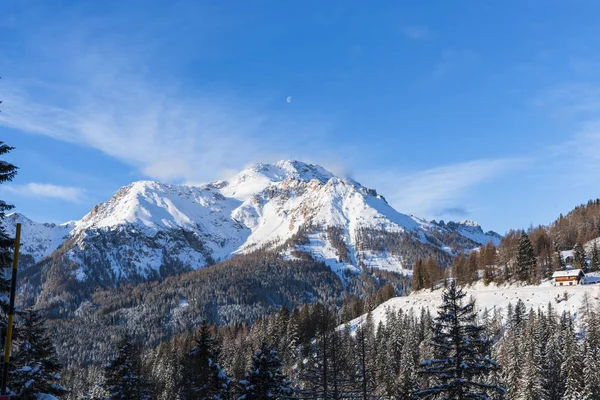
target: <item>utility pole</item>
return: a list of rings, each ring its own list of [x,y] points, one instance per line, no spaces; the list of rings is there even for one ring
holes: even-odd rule
[[[16,233],[12,272],[8,322],[5,339],[5,345],[3,369],[2,380],[2,391],[0,394],[0,400],[7,399],[7,390],[9,367],[10,358],[14,315],[15,311],[15,302],[17,278],[18,260],[20,243],[21,223],[17,223],[16,228]]]

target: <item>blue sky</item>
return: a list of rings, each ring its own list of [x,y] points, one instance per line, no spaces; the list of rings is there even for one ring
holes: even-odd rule
[[[202,2],[198,1],[6,1],[0,16],[0,100],[0,139],[17,148],[8,158],[20,167],[17,180],[0,188],[0,195],[34,220],[58,222],[81,217],[94,205],[109,198],[119,187],[137,179],[150,179],[174,183],[196,183],[225,178],[252,162],[293,158],[317,163],[378,190],[401,212],[442,220],[472,219],[497,232],[551,222],[557,215],[600,195],[600,28],[600,4],[596,1],[503,1],[399,2],[311,1]]]

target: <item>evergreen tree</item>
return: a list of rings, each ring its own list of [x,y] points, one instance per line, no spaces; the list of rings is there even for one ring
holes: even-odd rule
[[[523,362],[522,375],[520,375],[514,395],[510,397],[519,400],[539,399],[546,398],[543,386],[543,381],[542,356],[540,346],[540,339],[538,336],[537,326],[538,322],[535,317],[532,311],[527,322],[527,326],[525,330],[525,334],[521,339],[524,355],[524,359],[518,361]]]
[[[562,330],[564,338],[563,345],[563,362],[561,366],[561,379],[564,384],[564,393],[562,399],[567,400],[578,400],[582,398],[584,386],[583,377],[583,365],[581,355],[577,343],[573,325],[571,318],[567,316],[566,321],[566,328]]]
[[[597,241],[594,241],[591,253],[590,264],[590,268],[592,272],[596,272],[600,271],[600,253],[598,249]]]
[[[518,241],[517,262],[517,276],[520,281],[529,283],[533,283],[535,275],[536,265],[536,260],[533,247],[527,234],[523,231]]]
[[[308,355],[306,358],[307,363],[302,374],[303,388],[298,393],[300,398],[336,399],[340,398],[343,390],[343,379],[342,364],[340,358],[342,355],[339,337],[335,330],[337,323],[332,311],[327,307],[320,304],[315,305],[316,329],[316,336],[314,342],[308,345]]]
[[[584,272],[588,272],[587,269],[586,256],[585,251],[581,243],[577,242],[579,243],[576,243],[573,249],[573,256],[574,268],[576,268],[584,270]]]
[[[39,311],[29,309],[23,312],[22,316],[23,320],[19,330],[18,350],[14,354],[14,362],[15,370],[11,372],[10,383],[10,389],[18,395],[23,400],[35,399],[38,394],[62,395],[67,391],[59,383],[59,373],[62,367],[56,356],[55,349],[46,331],[44,319]]]
[[[425,264],[424,259],[418,258],[413,265],[412,269],[412,273],[411,290],[413,291],[417,291],[425,288],[427,284],[427,279],[425,271]]]
[[[276,400],[290,397],[292,392],[289,380],[282,374],[282,364],[276,351],[269,348],[266,342],[262,342],[259,350],[253,355],[251,367],[247,373],[244,380],[240,381],[241,388],[239,400],[254,400],[271,399]]]
[[[151,384],[143,378],[141,371],[141,364],[139,351],[129,338],[124,337],[119,344],[116,358],[105,366],[105,373],[106,381],[104,386],[110,395],[110,400],[143,400],[152,398],[152,391]]]
[[[0,313],[0,330],[5,331],[8,317],[8,294],[10,290],[10,275],[5,272],[12,267],[12,252],[14,245],[14,238],[11,238],[6,231],[4,221],[7,212],[15,207],[8,204],[4,201],[0,199]],[[17,172],[17,166],[0,159],[0,185],[13,180]],[[13,148],[0,141],[0,156],[2,156],[13,150]]]
[[[584,345],[584,362],[583,375],[585,378],[582,398],[585,400],[600,400],[600,349],[597,347],[593,347],[588,340],[585,340]]]
[[[416,393],[419,398],[431,399],[438,398],[457,400],[470,399],[485,399],[488,393],[503,391],[502,387],[485,383],[484,379],[491,371],[497,369],[498,364],[489,357],[490,349],[490,343],[483,338],[484,328],[476,324],[476,317],[473,300],[464,304],[466,294],[456,286],[456,282],[452,281],[449,287],[442,294],[442,304],[439,308],[435,323],[434,335],[435,359],[425,360],[421,365],[420,373],[432,377],[434,381],[433,385],[420,390]]]
[[[565,270],[566,266],[565,264],[565,260],[563,260],[560,250],[557,249],[554,254],[553,260],[554,270],[557,271],[561,271]]]
[[[416,352],[418,348],[415,344],[414,335],[406,335],[406,342],[403,347],[400,362],[400,369],[397,377],[396,398],[409,400],[418,399],[416,394],[418,390],[417,379],[417,361]]]
[[[376,356],[374,328],[371,313],[368,313],[367,317],[364,323],[357,329],[355,341],[355,355],[356,359],[355,363],[356,369],[356,390],[360,395],[360,399],[370,399],[376,385],[376,371],[375,364]]]
[[[196,344],[188,354],[182,365],[182,378],[180,384],[180,394],[181,398],[186,400],[199,399],[223,400],[228,398],[230,386],[230,380],[219,364],[220,351],[216,339],[211,335],[208,323],[203,323],[200,329],[199,336],[196,340]]]

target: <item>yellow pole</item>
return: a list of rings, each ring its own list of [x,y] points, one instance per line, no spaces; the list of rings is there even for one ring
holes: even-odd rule
[[[13,324],[15,309],[16,284],[17,276],[18,262],[20,243],[21,224],[19,222],[16,226],[15,248],[14,252],[13,263],[9,309],[8,324],[6,333],[5,346],[3,371],[2,382],[2,394],[6,393],[8,377],[8,373],[11,351],[12,334],[13,330]]]

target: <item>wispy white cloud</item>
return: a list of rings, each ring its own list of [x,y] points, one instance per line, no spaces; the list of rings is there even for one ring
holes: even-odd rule
[[[430,30],[425,26],[405,26],[401,28],[402,34],[406,37],[415,40],[421,40],[429,38],[431,34]]]
[[[58,199],[73,202],[79,202],[85,199],[85,192],[82,188],[39,183],[30,183],[22,185],[5,185],[0,188],[0,190],[12,193],[19,196],[39,198]]]
[[[163,93],[156,93],[149,85],[123,77],[106,83],[102,92],[94,91],[90,88],[81,88],[75,94],[78,104],[68,108],[59,107],[38,101],[34,95],[18,90],[10,90],[4,97],[5,106],[0,117],[0,123],[26,132],[44,135],[57,139],[91,147],[137,168],[148,177],[160,180],[199,180],[214,175],[215,171],[238,163],[259,152],[259,144],[252,139],[262,126],[265,119],[258,113],[246,111],[233,100],[205,99],[200,98],[184,99]]]
[[[219,93],[187,87],[175,79],[152,76],[147,70],[160,58],[161,48],[152,48],[154,41],[129,39],[134,35],[124,36],[105,32],[102,23],[103,35],[94,35],[93,22],[87,21],[85,26],[77,25],[78,29],[56,28],[51,39],[52,56],[47,60],[61,60],[59,65],[48,65],[45,70],[57,84],[2,79],[3,110],[0,114],[0,124],[25,132],[42,135],[96,149],[130,166],[151,179],[173,182],[202,182],[219,176],[221,171],[236,169],[250,162],[261,160],[265,154],[276,154],[280,157],[295,153],[298,158],[308,146],[297,146],[301,137],[304,143],[317,142],[328,133],[329,117],[304,114],[284,121],[262,110],[269,104],[269,99],[241,99],[231,92]],[[304,132],[311,132],[309,141]]]
[[[515,158],[506,158],[504,159],[484,159],[442,166],[414,172],[383,172],[361,178],[368,186],[374,187],[383,194],[391,205],[401,211],[427,217],[436,217],[442,215],[449,215],[451,210],[460,210],[459,216],[463,216],[469,212],[465,205],[456,205],[464,201],[469,190],[480,184],[491,181],[503,175],[522,167],[527,163],[527,159]]]
[[[571,132],[563,142],[550,147],[549,152],[561,166],[561,172],[569,177],[569,181],[575,186],[590,185],[600,183],[600,128],[600,84],[592,83],[572,83],[560,85],[546,91],[534,101],[535,105],[548,109],[551,115],[562,123],[571,124]]]

